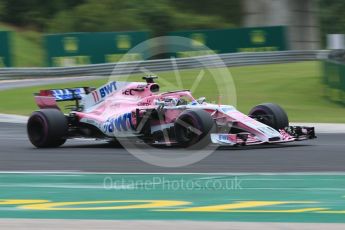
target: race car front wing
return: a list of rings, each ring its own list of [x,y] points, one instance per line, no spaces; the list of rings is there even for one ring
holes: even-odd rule
[[[235,146],[254,145],[262,144],[267,143],[283,143],[295,141],[299,141],[316,138],[315,131],[314,127],[296,126],[290,126],[280,130],[279,131],[282,137],[272,138],[267,141],[263,141],[259,139],[254,135],[250,133],[245,132],[233,134],[219,133],[211,133],[211,139],[212,143],[216,144],[225,145]]]

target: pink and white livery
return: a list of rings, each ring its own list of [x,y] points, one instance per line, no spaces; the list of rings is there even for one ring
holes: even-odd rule
[[[189,90],[183,90],[159,93],[159,84],[154,82],[155,76],[143,77],[147,82],[110,82],[97,89],[87,87],[68,89],[56,89],[42,90],[35,96],[35,100],[40,109],[32,114],[27,125],[28,136],[32,144],[37,147],[57,147],[65,143],[66,139],[83,137],[87,138],[102,139],[112,142],[138,140],[151,145],[164,145],[202,148],[211,143],[230,146],[288,142],[315,138],[314,127],[303,127],[289,126],[288,118],[284,110],[276,104],[268,103],[255,106],[247,116],[232,106],[207,103],[204,98],[195,99]],[[56,103],[60,101],[75,101],[75,105],[71,106],[69,114],[64,115]]]

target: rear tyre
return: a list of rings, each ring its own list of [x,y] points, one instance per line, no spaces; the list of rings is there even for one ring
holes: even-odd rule
[[[67,119],[63,113],[59,110],[55,109],[43,109],[33,113],[30,117],[27,124],[27,131],[29,139],[32,144],[38,148],[47,148],[58,147],[62,145],[66,142],[66,138],[68,133],[68,123]]]
[[[285,111],[279,105],[271,103],[266,103],[255,106],[249,113],[249,116],[259,121],[260,122],[265,124],[277,130],[283,129],[289,126],[289,122],[288,117]]]
[[[195,109],[196,110],[187,110],[181,113],[177,119],[176,119],[174,127],[176,139],[179,145],[183,147],[187,147],[196,148],[196,149],[206,147],[210,142],[210,134],[216,130],[215,122],[214,121],[210,114],[203,110],[199,110]]]

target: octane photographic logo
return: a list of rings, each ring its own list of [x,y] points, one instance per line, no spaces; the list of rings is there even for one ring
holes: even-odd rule
[[[183,37],[173,36],[163,36],[147,40],[134,47],[125,54],[116,65],[109,79],[109,82],[117,81],[140,82],[142,76],[153,75],[159,76],[154,81],[160,85],[160,92],[157,93],[178,90],[189,89],[195,98],[202,97],[206,95],[213,98],[206,98],[207,103],[231,105],[236,106],[236,92],[234,82],[231,74],[219,55],[199,41]],[[202,148],[176,148],[172,146],[162,147],[157,148],[155,145],[145,143],[139,138],[130,138],[124,139],[122,132],[115,132],[116,129],[111,129],[123,147],[130,153],[139,159],[145,162],[156,166],[165,167],[180,167],[189,165],[198,162],[211,154],[216,150],[217,146],[210,144]],[[163,55],[172,54],[170,58],[162,61],[162,65],[146,65],[145,62],[138,61],[134,62],[128,62],[133,56],[141,54],[147,59],[154,57],[162,57]],[[194,133],[201,135],[202,131],[195,127],[190,128],[188,124],[182,122],[178,125],[184,126]],[[175,138],[168,131],[163,131],[163,137],[165,142],[169,142]],[[144,124],[151,117],[147,116],[140,121],[139,126]],[[164,117],[159,115],[160,127],[164,127]],[[209,142],[209,136],[207,135],[200,142]],[[168,69],[161,68],[167,65],[168,62],[171,67]],[[184,58],[177,58],[174,56],[184,57],[193,56],[188,59]],[[162,71],[168,71],[172,74],[165,72],[156,72],[157,70]],[[188,68],[184,68],[187,64]]]

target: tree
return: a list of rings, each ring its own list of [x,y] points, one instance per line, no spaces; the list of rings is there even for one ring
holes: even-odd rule
[[[345,34],[345,16],[343,12],[345,11],[345,1],[341,0],[319,0],[319,5],[320,13],[319,11],[320,19],[321,32],[323,43],[325,43],[327,33],[328,34]]]
[[[48,1],[42,0],[0,0],[0,4],[3,8],[2,14],[0,16],[1,20],[6,22],[11,23],[17,26],[26,26],[33,27],[39,29],[44,29],[46,25],[47,21],[54,17],[55,13],[60,11],[64,9],[72,8],[77,5],[85,2],[85,0],[52,0]]]
[[[44,0],[0,0],[0,19],[5,22],[10,23],[16,26],[33,28],[43,31],[55,32],[88,31],[112,31],[135,30],[148,30],[155,36],[160,35],[164,35],[171,31],[185,29],[206,29],[229,27],[237,24],[240,17],[239,0],[190,0],[186,1],[178,0],[101,0],[52,0],[48,1]]]

